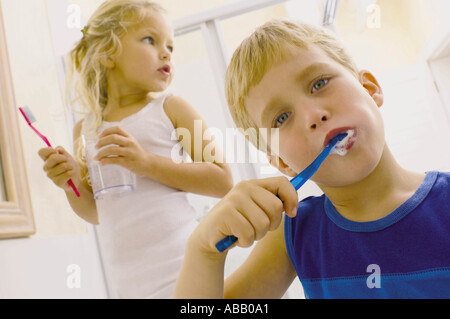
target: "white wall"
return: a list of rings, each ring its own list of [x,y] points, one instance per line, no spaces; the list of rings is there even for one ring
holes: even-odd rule
[[[429,62],[429,65],[436,83],[438,89],[441,96],[441,100],[446,110],[447,118],[450,122],[450,90],[447,88],[450,88],[450,53],[446,56]],[[449,42],[449,52],[450,50],[450,40]]]
[[[87,234],[70,236],[39,238],[38,237],[0,241],[0,299],[22,298],[39,298],[64,299],[107,298],[107,293],[102,271],[98,251],[95,245],[95,238],[91,228]]]
[[[381,109],[385,124],[386,140],[396,158],[403,167],[417,171],[441,170],[446,171],[450,170],[450,148],[441,142],[450,140],[450,123],[446,115],[444,107],[433,83],[433,79],[426,63],[422,62],[382,73],[378,78],[385,97],[385,101]]]

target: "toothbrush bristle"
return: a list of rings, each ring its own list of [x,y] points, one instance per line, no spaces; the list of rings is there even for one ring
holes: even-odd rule
[[[341,133],[334,137],[332,141],[336,141],[336,139],[338,143],[339,142],[341,141],[348,136],[348,133],[346,132],[342,133]]]
[[[28,106],[24,106],[19,108],[21,111],[23,115],[26,119],[29,125],[30,124],[36,122],[36,119]]]

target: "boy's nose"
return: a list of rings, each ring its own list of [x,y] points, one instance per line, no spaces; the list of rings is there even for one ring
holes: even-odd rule
[[[307,122],[306,125],[308,130],[314,130],[321,126],[323,123],[329,120],[331,116],[329,112],[323,109],[313,107],[315,108],[310,108],[309,112],[306,113],[308,114],[306,117]]]

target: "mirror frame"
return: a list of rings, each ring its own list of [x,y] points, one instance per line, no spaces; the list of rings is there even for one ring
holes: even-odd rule
[[[6,201],[0,202],[0,238],[13,238],[29,236],[36,232],[35,224],[33,216],[31,200],[22,144],[22,140],[20,135],[18,117],[18,108],[16,104],[8,54],[5,29],[3,23],[3,13],[0,3],[0,137],[1,159],[3,168],[4,186],[7,197]]]

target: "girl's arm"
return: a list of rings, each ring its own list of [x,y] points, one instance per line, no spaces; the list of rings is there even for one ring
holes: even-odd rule
[[[233,180],[231,170],[226,163],[226,160],[220,147],[213,139],[203,139],[205,132],[209,133],[208,128],[205,122],[202,118],[187,101],[179,97],[174,96],[167,99],[164,106],[166,113],[171,120],[178,133],[178,138],[184,149],[190,156],[194,163],[182,163],[176,164],[173,160],[159,157],[155,157],[155,167],[160,168],[152,172],[154,179],[161,181],[167,185],[173,185],[177,188],[188,192],[217,197],[223,197],[233,186]]]
[[[171,159],[153,154],[149,154],[148,169],[146,176],[167,186],[187,192],[213,197],[222,198],[231,188],[233,184],[231,173],[228,167],[223,164],[217,164],[205,162],[199,163],[176,163]]]
[[[97,225],[99,224],[96,202],[91,188],[83,177],[82,180],[77,187],[80,193],[80,198],[76,197],[74,193],[67,190],[65,192],[70,205],[76,214],[83,219],[92,224]],[[73,134],[74,144],[74,149],[77,149],[80,140],[79,138],[81,134],[82,121],[80,121],[75,125]]]
[[[83,177],[78,187],[81,196],[79,198],[75,196],[73,192],[68,192],[66,189],[66,195],[69,202],[72,208],[76,213],[80,217],[92,224],[97,225],[99,224],[96,203],[93,193],[91,188]],[[74,149],[76,150],[78,147],[78,143],[80,143],[80,139],[82,124],[82,120],[76,123],[74,130],[73,136],[74,142]]]
[[[94,224],[98,224],[98,219],[96,205],[90,186],[83,182],[80,173],[78,165],[71,155],[62,147],[57,147],[56,149],[50,148],[44,148],[39,151],[40,157],[45,161],[44,170],[48,176],[56,185],[64,190],[70,205],[76,214],[87,222]],[[81,127],[81,121],[75,125],[74,132],[74,143],[76,144],[80,135]],[[78,198],[67,184],[67,180],[72,180],[79,191],[81,196]]]
[[[98,217],[95,200],[92,191],[89,187],[85,186],[83,182],[77,187],[80,194],[80,198],[76,197],[73,191],[66,190],[65,193],[70,205],[74,211],[79,217],[92,224],[97,225],[99,224]]]
[[[96,147],[101,148],[107,145],[115,144],[115,146],[106,147],[98,152],[96,158],[102,165],[111,164],[117,164],[129,169],[139,176],[150,178],[167,186],[187,192],[221,198],[233,187],[232,173],[223,156],[220,148],[209,140],[194,141],[195,122],[199,126],[197,134],[202,137],[208,128],[198,113],[185,101],[178,97],[171,97],[166,100],[164,107],[167,114],[179,134],[179,141],[183,147],[193,159],[193,163],[180,163],[174,160],[145,151],[132,136],[119,127],[106,128],[100,135]]]

